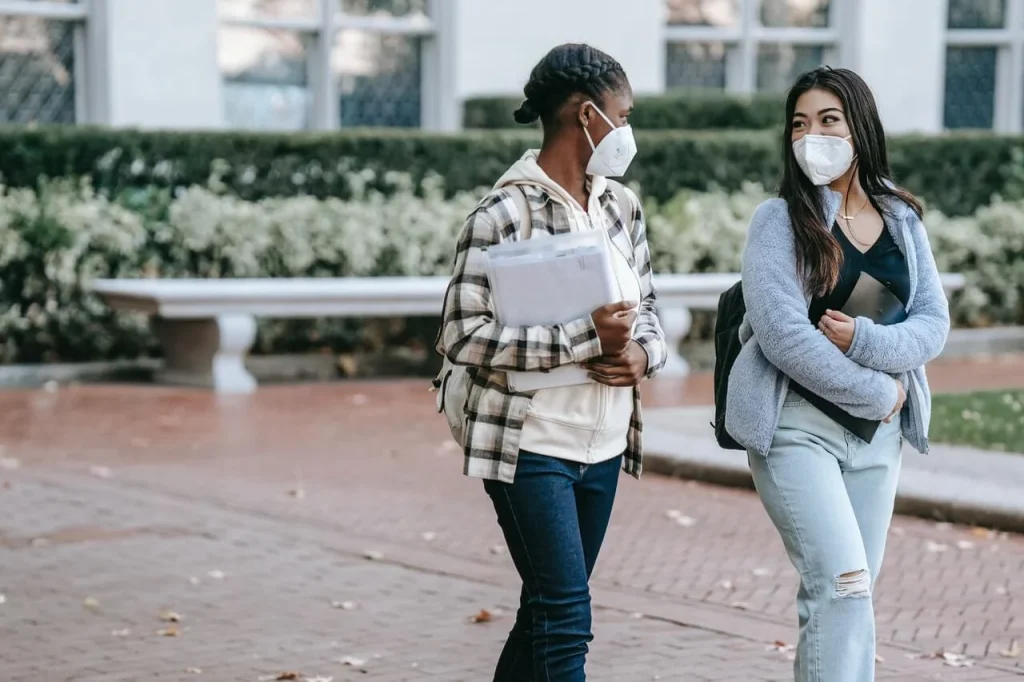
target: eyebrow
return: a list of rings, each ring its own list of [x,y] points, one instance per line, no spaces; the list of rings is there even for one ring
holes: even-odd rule
[[[839,108],[833,107],[829,107],[819,111],[818,114],[819,116],[830,112],[836,112],[841,114],[844,112]],[[794,118],[800,117],[801,118],[808,118],[807,114],[800,112],[794,112]]]

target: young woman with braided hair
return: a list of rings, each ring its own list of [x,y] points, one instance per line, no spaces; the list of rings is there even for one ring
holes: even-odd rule
[[[643,214],[636,195],[606,178],[623,176],[637,149],[627,119],[633,104],[630,85],[620,63],[591,46],[570,44],[554,48],[534,69],[524,90],[526,99],[514,115],[517,123],[543,122],[543,144],[517,161],[471,214],[458,239],[453,277],[446,297],[438,349],[453,363],[468,368],[472,380],[466,405],[465,474],[483,479],[523,585],[517,617],[495,670],[494,681],[581,682],[592,632],[589,581],[609,521],[620,468],[638,478],[641,468],[639,383],[662,368],[667,354],[664,336],[657,318]],[[533,235],[600,229],[608,241],[621,301],[559,326],[504,327],[494,316],[482,249],[494,244],[522,239],[528,223]],[[573,364],[589,368],[591,383],[519,393],[509,387],[507,371],[542,371]]]

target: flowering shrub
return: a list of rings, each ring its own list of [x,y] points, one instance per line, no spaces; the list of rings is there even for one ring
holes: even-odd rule
[[[416,187],[408,175],[391,172],[381,178],[364,171],[346,179],[354,194],[350,200],[279,197],[250,202],[228,193],[215,172],[206,186],[193,186],[174,195],[166,188],[130,189],[111,199],[100,195],[86,182],[61,181],[43,185],[40,190],[0,188],[0,362],[85,361],[137,357],[155,351],[144,317],[112,312],[87,290],[91,279],[103,277],[322,277],[449,274],[456,233],[484,191],[458,193],[447,199],[440,176],[429,175]],[[996,202],[963,219],[931,213],[926,217],[940,269],[967,275],[968,289],[955,298],[954,312],[958,322],[975,325],[1024,322],[1024,201]],[[747,184],[735,193],[683,191],[665,203],[645,202],[654,267],[657,272],[737,271],[749,216],[767,194],[759,185]],[[360,321],[261,321],[258,351],[286,351],[349,347],[363,340]]]

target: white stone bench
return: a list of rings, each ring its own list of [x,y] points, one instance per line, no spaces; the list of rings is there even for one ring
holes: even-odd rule
[[[113,309],[149,313],[153,328],[163,351],[164,365],[157,378],[161,382],[212,388],[222,393],[248,393],[256,390],[257,382],[245,367],[245,358],[256,336],[255,318],[386,317],[439,315],[448,277],[389,277],[385,278],[243,279],[134,279],[96,280],[91,288]],[[740,279],[737,274],[699,274],[695,275],[655,275],[659,298],[659,315],[670,349],[670,357],[662,376],[682,376],[688,373],[688,365],[677,349],[691,327],[691,310],[716,310],[719,295]],[[946,289],[953,290],[963,287],[962,275],[944,275]]]

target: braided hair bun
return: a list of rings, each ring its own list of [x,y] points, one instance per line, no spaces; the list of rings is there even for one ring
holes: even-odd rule
[[[553,49],[535,66],[524,89],[525,101],[514,113],[515,122],[522,124],[531,124],[540,119],[547,125],[554,122],[556,113],[572,94],[580,93],[598,102],[609,92],[621,91],[629,87],[624,70],[619,62],[600,50],[584,44],[564,44]]]

